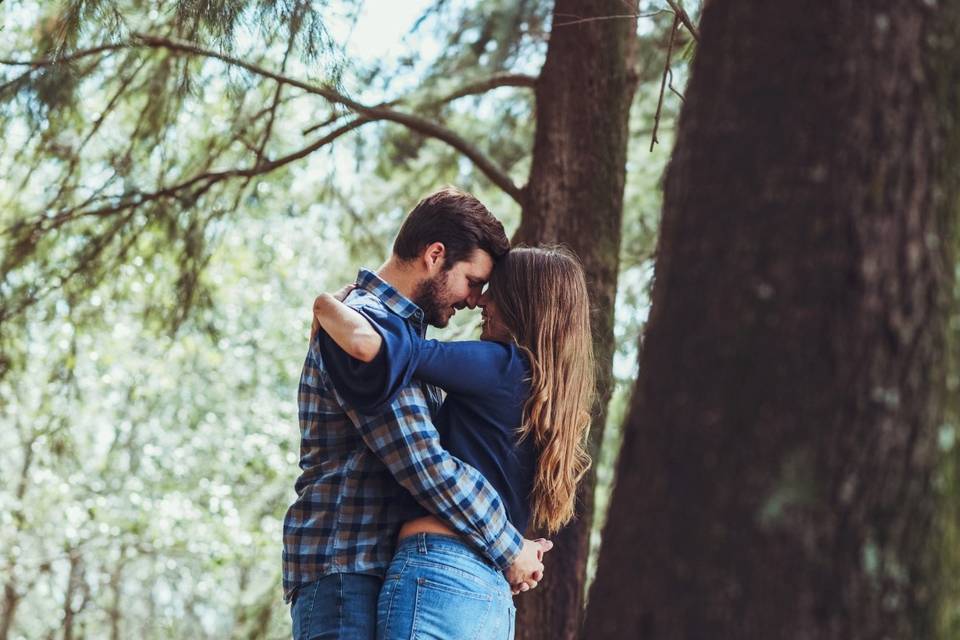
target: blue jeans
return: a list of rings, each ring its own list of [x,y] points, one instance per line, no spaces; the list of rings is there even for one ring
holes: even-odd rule
[[[298,589],[291,607],[294,640],[335,640],[339,639],[374,640],[376,627],[377,598],[382,582],[378,576],[346,573],[328,575],[316,581],[305,584]]]
[[[500,570],[458,539],[449,536],[420,533],[401,540],[388,570],[379,596],[377,622],[377,640],[409,640],[413,639],[460,640],[513,640],[515,611],[509,586]]]

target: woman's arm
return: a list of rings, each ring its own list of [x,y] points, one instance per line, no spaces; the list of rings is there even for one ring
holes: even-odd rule
[[[486,395],[496,391],[506,385],[512,385],[518,382],[515,378],[516,369],[511,369],[513,362],[510,349],[505,345],[490,341],[463,341],[445,342],[434,340],[424,340],[421,346],[419,356],[416,362],[415,377],[455,394]]]
[[[372,362],[380,352],[384,340],[365,317],[355,310],[344,304],[331,294],[324,293],[316,298],[313,308],[314,318],[314,334],[318,328],[322,328],[341,349],[352,357],[366,363]]]

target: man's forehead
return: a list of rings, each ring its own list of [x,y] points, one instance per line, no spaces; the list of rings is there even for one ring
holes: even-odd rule
[[[477,249],[470,255],[469,259],[461,263],[464,272],[466,276],[487,280],[489,277],[493,267],[493,260],[489,253],[481,249]]]

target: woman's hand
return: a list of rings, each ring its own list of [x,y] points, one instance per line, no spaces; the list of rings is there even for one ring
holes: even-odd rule
[[[356,284],[347,284],[332,294],[328,293],[323,293],[315,299],[313,306],[313,315],[310,339],[312,341],[320,327],[318,316],[325,302],[325,296],[332,298],[339,302],[343,302],[352,290],[356,288]]]
[[[348,284],[343,287],[331,295],[339,302],[343,302],[352,290],[356,288],[356,284]]]
[[[544,569],[543,560],[543,555],[553,547],[552,541],[542,538],[535,540],[524,539],[522,551],[506,573],[506,578],[511,587],[513,595],[535,588],[543,578]]]
[[[328,293],[320,294],[315,300],[313,308],[313,319],[311,331],[311,344],[319,330],[323,329],[339,348],[351,357],[365,363],[370,363],[379,355],[384,340],[368,319],[356,310],[341,302],[355,286],[349,285],[332,294]]]

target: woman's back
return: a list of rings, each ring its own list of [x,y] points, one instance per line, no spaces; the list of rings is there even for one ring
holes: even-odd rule
[[[530,498],[537,459],[533,438],[527,438],[518,444],[518,432],[523,420],[523,409],[530,392],[530,371],[526,356],[516,345],[490,341],[441,342],[434,340],[424,340],[419,351],[415,376],[446,391],[447,395],[435,419],[442,445],[454,456],[476,468],[496,489],[504,503],[510,522],[520,531],[526,530],[530,514]]]

